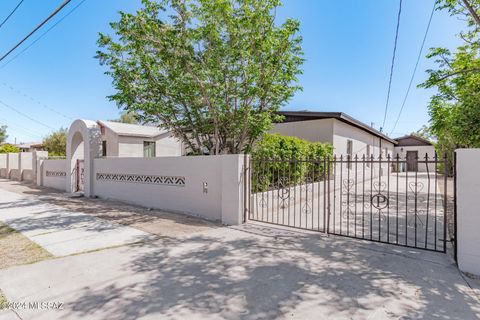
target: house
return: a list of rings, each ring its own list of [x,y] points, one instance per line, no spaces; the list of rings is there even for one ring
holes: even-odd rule
[[[412,172],[435,172],[436,168],[434,162],[436,153],[434,145],[430,141],[414,135],[407,135],[402,137],[396,138],[397,144],[395,147],[395,158],[398,154],[399,159],[406,159],[406,165],[405,163],[400,166],[400,171],[403,172],[407,171]]]
[[[381,155],[385,159],[389,154],[392,158],[394,153],[394,148],[397,142],[379,131],[341,112],[321,112],[299,111],[282,111],[278,113],[284,117],[283,123],[276,123],[270,132],[277,133],[288,136],[294,136],[308,141],[329,143],[333,145],[335,156],[351,157],[358,156],[360,160],[364,156],[369,159],[372,155],[375,159]]]
[[[96,121],[100,128],[102,143],[102,155],[105,157],[153,157],[176,156],[180,156],[184,155],[184,149],[181,142],[177,139],[169,132],[154,126],[146,126],[107,121]]]
[[[20,152],[27,152],[40,151],[44,150],[43,147],[43,143],[41,142],[32,142],[28,143],[23,143],[15,145],[16,147],[20,149]]]

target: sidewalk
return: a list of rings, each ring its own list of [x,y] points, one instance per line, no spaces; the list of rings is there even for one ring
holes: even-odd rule
[[[0,194],[0,220],[20,232],[31,240],[44,248],[55,256],[63,256],[96,250],[111,247],[155,239],[156,237],[145,232],[109,221],[103,220],[81,212],[74,212],[58,206],[41,201],[37,197],[21,195],[1,189]]]

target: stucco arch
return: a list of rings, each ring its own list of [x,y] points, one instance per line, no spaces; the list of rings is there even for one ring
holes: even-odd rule
[[[77,160],[84,160],[84,195],[88,197],[93,195],[93,160],[101,156],[102,141],[100,128],[95,121],[87,120],[75,120],[69,129],[67,141],[67,160],[66,169],[67,175],[66,184],[66,191],[72,193],[76,191],[76,179],[75,172]]]

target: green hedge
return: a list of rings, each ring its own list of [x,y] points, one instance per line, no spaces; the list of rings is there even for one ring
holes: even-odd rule
[[[19,153],[20,151],[21,150],[17,147],[13,145],[9,144],[5,144],[1,146],[0,147],[0,154],[9,153]]]
[[[325,159],[333,155],[333,145],[316,142],[314,143],[294,137],[287,136],[283,136],[279,134],[266,134],[255,146],[252,153],[252,190],[255,192],[265,191],[274,188],[287,187],[307,182],[322,181],[325,171]]]

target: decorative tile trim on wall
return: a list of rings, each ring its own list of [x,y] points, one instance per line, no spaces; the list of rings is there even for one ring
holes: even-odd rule
[[[97,173],[95,178],[99,181],[106,181],[121,182],[146,184],[163,185],[175,186],[184,187],[186,181],[185,177],[171,176],[142,175],[134,174],[121,174],[101,173]]]
[[[60,171],[46,171],[46,176],[49,177],[66,177],[66,172]]]

